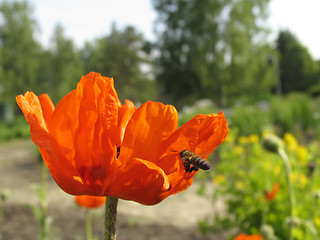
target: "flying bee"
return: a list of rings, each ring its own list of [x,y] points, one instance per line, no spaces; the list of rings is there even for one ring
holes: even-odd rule
[[[186,172],[186,173],[190,173],[193,171],[198,171],[199,169],[206,170],[210,169],[210,166],[208,162],[191,151],[185,149],[180,152],[181,161],[182,159]]]

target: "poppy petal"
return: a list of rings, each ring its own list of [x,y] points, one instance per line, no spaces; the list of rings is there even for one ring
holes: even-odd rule
[[[108,78],[103,78],[100,74],[90,73],[81,79],[76,90],[74,90],[64,97],[57,106],[52,117],[52,123],[50,131],[60,145],[65,154],[70,155],[70,159],[76,158],[75,164],[79,167],[97,165],[101,164],[101,160],[109,157],[113,158],[115,150],[115,138],[117,123],[117,116],[118,98],[113,86],[113,80]],[[102,157],[97,157],[98,154]]]
[[[49,96],[46,94],[41,94],[39,97],[40,105],[41,103],[41,108],[43,113],[42,114],[44,119],[48,124],[49,126],[49,123],[51,120],[52,115],[55,108],[55,107]]]
[[[136,108],[133,102],[128,100],[125,100],[125,104],[123,105],[119,104],[118,115],[118,125],[117,138],[116,136],[117,142],[117,146],[120,146],[123,141],[123,138],[126,127],[132,115],[136,110]]]
[[[200,124],[198,130],[198,136],[194,153],[204,155],[205,158],[215,150],[217,146],[224,142],[229,132],[228,123],[222,111],[217,114],[211,114],[205,115],[201,114],[194,117],[199,119]]]
[[[38,98],[33,92],[28,92],[24,95],[20,95],[16,97],[17,102],[30,126],[31,137],[34,143],[38,146],[46,164],[52,175],[60,187],[68,193],[72,193],[73,188],[68,189],[74,182],[71,177],[71,183],[70,180],[70,176],[76,175],[75,169],[66,161],[64,161],[64,155],[60,153],[60,149],[58,145],[53,138],[48,132],[47,126],[45,118],[42,114],[45,112],[51,114],[52,105],[50,104],[52,103],[49,97],[43,96]],[[55,158],[55,161],[51,161],[51,158]]]
[[[210,154],[214,151],[216,147],[224,141],[229,131],[227,122],[222,112],[218,114],[211,114],[205,115],[201,114],[196,116],[176,130],[170,137],[163,142],[161,158],[158,164],[167,174],[176,173],[180,175],[180,178],[185,178],[186,174],[184,166],[179,153],[183,150],[186,149],[191,151],[205,159]],[[175,161],[170,158],[176,158]],[[194,175],[194,173],[186,175]],[[179,167],[176,166],[178,162]],[[189,181],[185,184],[189,184]]]
[[[120,166],[118,170],[119,174],[116,176],[117,182],[111,186],[107,195],[114,196],[122,199],[135,201],[145,205],[153,205],[158,203],[164,199],[161,195],[161,193],[166,192],[170,188],[170,184],[166,175],[163,170],[153,163],[149,161],[144,160],[137,158],[133,158],[130,163],[126,166]]]
[[[59,144],[61,150],[67,161],[79,170],[77,176],[81,178],[85,185],[91,185],[104,186],[104,189],[99,190],[101,195],[112,182],[113,174],[113,169],[116,163],[116,148],[115,144],[116,132],[118,121],[117,115],[118,103],[118,97],[114,88],[112,79],[103,77],[99,74],[95,73],[90,73],[81,79],[76,90],[74,90],[67,95],[60,101],[55,110],[52,117],[52,123],[50,126],[50,132]]]
[[[30,126],[31,137],[34,142],[36,145],[41,144],[41,142],[45,141],[45,139],[48,134],[48,126],[47,122],[43,116],[43,112],[41,103],[40,102],[38,97],[32,92],[26,92],[25,95],[18,95],[16,98],[17,103],[24,114],[25,117]],[[47,107],[45,111],[49,111]]]
[[[98,208],[104,204],[106,200],[106,197],[91,196],[87,195],[78,195],[80,196],[75,196],[75,201],[80,207],[89,208]]]
[[[223,142],[228,134],[229,131],[228,124],[222,112],[216,114],[200,114],[196,116],[183,125],[178,129],[164,142],[163,149],[167,155],[172,151],[176,151],[181,152],[184,148],[194,152],[195,154],[200,155],[205,158],[213,152],[217,146]]]
[[[138,158],[156,163],[158,161],[162,143],[177,127],[178,123],[178,117],[176,109],[172,106],[156,102],[147,102],[134,112],[127,126],[119,158],[119,162],[124,162],[129,161],[134,158]]]

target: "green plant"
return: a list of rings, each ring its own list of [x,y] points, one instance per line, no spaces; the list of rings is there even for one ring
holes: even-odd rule
[[[318,201],[315,194],[320,190],[320,178],[318,166],[319,162],[319,151],[318,144],[313,142],[305,146],[301,146],[296,139],[287,137],[283,139],[284,149],[288,153],[288,158],[285,162],[290,165],[291,173],[285,170],[284,163],[278,155],[265,151],[256,135],[236,137],[232,135],[220,149],[220,161],[215,168],[216,173],[212,180],[214,187],[213,204],[222,199],[226,210],[217,214],[209,221],[202,221],[200,225],[201,232],[235,230],[252,234],[259,233],[264,234],[266,240],[277,239],[289,239],[291,231],[293,240],[307,240],[315,239],[320,234],[315,225],[319,223],[320,217],[319,204],[314,203]],[[273,199],[266,199],[265,192],[271,190],[274,183],[279,183],[279,190]],[[299,196],[299,201],[288,200],[290,195]],[[292,190],[288,192],[291,184]]]

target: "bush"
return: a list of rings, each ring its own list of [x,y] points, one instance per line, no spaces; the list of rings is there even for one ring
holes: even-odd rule
[[[245,135],[256,134],[261,136],[263,131],[267,128],[272,125],[271,119],[268,110],[259,106],[255,106],[251,105],[249,106],[237,106],[232,109],[229,123],[230,127],[234,130],[240,135]]]
[[[221,161],[215,167],[216,174],[212,180],[215,190],[213,194],[214,206],[223,200],[225,211],[215,212],[211,222],[210,220],[201,222],[201,226],[205,226],[206,232],[210,231],[223,231],[234,230],[251,234],[259,233],[266,234],[265,230],[268,229],[268,238],[265,234],[264,239],[288,239],[288,227],[289,215],[288,192],[284,164],[279,155],[265,151],[256,136],[240,136],[236,142],[231,133],[227,139],[226,143],[222,144],[219,150]],[[295,222],[293,233],[295,240],[308,240],[315,239],[314,236],[319,236],[320,218],[319,198],[316,197],[316,193],[320,191],[320,182],[319,167],[311,171],[311,163],[315,166],[319,165],[318,157],[320,153],[317,142],[310,143],[308,146],[301,146],[295,138],[290,134],[286,134],[283,140],[285,145],[285,150],[288,154],[292,171],[290,176],[290,180],[293,185],[294,194],[296,198],[294,210]],[[271,192],[275,183],[280,185],[279,189],[272,198],[267,198],[265,191]]]
[[[275,125],[277,129],[279,134],[282,135],[286,132],[290,132],[297,133],[304,131],[310,130],[313,125],[314,121],[312,110],[312,101],[310,97],[304,94],[300,93],[293,93],[284,98],[275,98],[271,101],[270,110],[270,116],[271,114],[273,124]]]
[[[11,123],[7,123],[3,121],[0,121],[0,141],[5,141],[10,140],[16,138],[25,138],[30,137],[30,129],[28,124],[24,118],[25,117],[18,117]]]

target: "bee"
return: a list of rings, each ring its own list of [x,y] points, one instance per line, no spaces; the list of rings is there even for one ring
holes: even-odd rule
[[[190,173],[193,171],[198,171],[199,169],[206,170],[210,169],[210,166],[208,162],[191,151],[185,149],[180,152],[181,161],[182,159],[186,172],[186,173]]]

